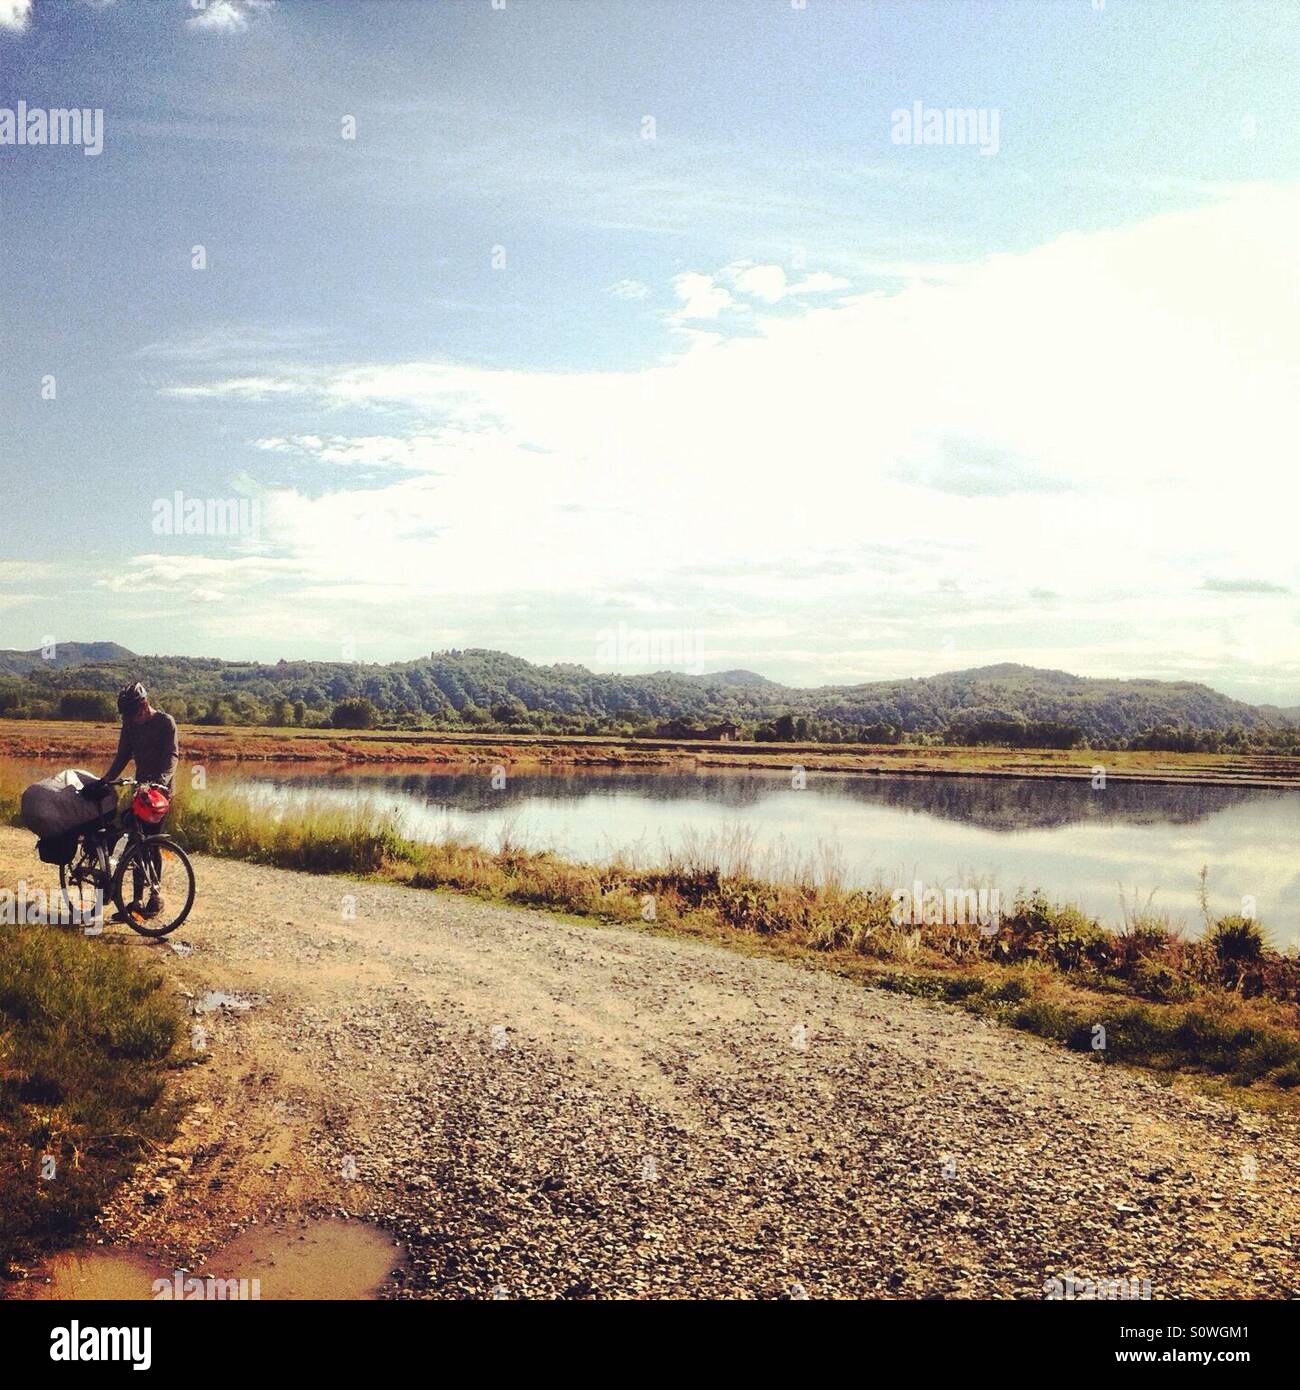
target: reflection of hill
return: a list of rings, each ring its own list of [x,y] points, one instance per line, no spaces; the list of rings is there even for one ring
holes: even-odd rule
[[[1133,824],[1189,824],[1248,801],[1286,793],[1232,787],[1113,782],[1096,792],[1087,781],[901,775],[868,777],[812,774],[802,795],[826,796],[961,822],[994,831],[1057,827],[1085,822]],[[663,802],[704,801],[728,812],[740,811],[790,790],[788,775],[771,773],[685,773],[670,771],[600,771],[520,772],[510,775],[503,789],[493,789],[488,768],[457,773],[374,775],[333,774],[273,779],[277,786],[315,786],[402,795],[425,804],[475,813],[544,802],[563,803],[593,797],[639,798]]]
[[[742,809],[788,787],[786,776],[700,775],[658,771],[644,772],[597,770],[511,773],[502,789],[493,788],[488,767],[455,774],[352,775],[348,773],[274,778],[273,784],[280,787],[354,788],[361,793],[368,791],[406,796],[427,804],[471,812],[523,806],[528,803],[577,801],[591,797],[621,797],[662,801],[701,800],[725,809]]]
[[[1196,786],[1110,781],[1104,790],[1093,790],[1089,781],[1012,778],[889,777],[876,780],[836,779],[840,793],[851,798],[1000,831],[1056,827],[1084,822],[1135,824],[1192,824],[1238,804],[1277,794],[1266,790],[1216,786]]]

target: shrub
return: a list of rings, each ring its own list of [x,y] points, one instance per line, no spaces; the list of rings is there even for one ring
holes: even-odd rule
[[[988,994],[988,999],[1000,1002],[1018,1002],[1029,997],[1031,991],[1027,981],[1014,976],[1005,980]]]
[[[727,923],[742,930],[763,934],[769,934],[786,930],[790,924],[781,912],[777,890],[771,885],[755,881],[740,881],[720,884],[717,893],[717,910]]]
[[[1197,992],[1196,985],[1176,971],[1172,966],[1147,957],[1140,957],[1126,974],[1135,991],[1144,997],[1159,1002],[1167,1002],[1191,999]]]
[[[119,717],[114,697],[108,693],[91,691],[70,691],[60,697],[58,712],[60,719],[116,722]]]
[[[1221,964],[1241,964],[1258,962],[1263,953],[1266,945],[1263,931],[1257,922],[1239,915],[1230,915],[1218,919],[1209,930],[1206,939]]]
[[[1009,917],[1004,917],[998,939],[998,950],[1009,959],[1035,958],[1045,960],[1063,970],[1074,970],[1086,963],[1100,967],[1109,963],[1112,956],[1112,938],[1099,924],[1072,905],[1054,906],[1038,891],[1031,896],[1018,898]]]
[[[1015,1011],[1011,1019],[1014,1026],[1041,1036],[1066,1041],[1075,1030],[1076,1020],[1069,1010],[1047,1001],[1032,1001]]]
[[[331,714],[331,725],[336,728],[357,729],[369,729],[374,727],[379,719],[379,712],[373,702],[364,697],[350,697],[335,704]]]

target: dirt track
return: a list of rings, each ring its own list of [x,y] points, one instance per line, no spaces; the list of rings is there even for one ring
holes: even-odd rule
[[[196,1106],[173,1149],[150,1160],[105,1216],[104,1237],[188,1266],[247,1226],[340,1212],[377,1219],[409,1246],[410,1261],[388,1291],[398,1297],[1039,1297],[1049,1277],[1149,1279],[1153,1298],[1300,1296],[1300,1168],[1293,1130],[947,1010],[853,985],[829,975],[628,928],[597,928],[446,895],[199,859],[199,906],[179,935],[187,956],[114,927],[97,944],[156,959],[180,991],[245,990],[262,1001],[246,1012],[197,1015],[209,1061],[180,1075]],[[0,830],[0,884],[48,882],[26,834]]]

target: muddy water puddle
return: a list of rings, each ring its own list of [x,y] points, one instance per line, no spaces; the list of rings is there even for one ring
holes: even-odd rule
[[[5,1287],[6,1296],[23,1299],[148,1300],[262,1299],[277,1300],[363,1300],[376,1298],[394,1270],[403,1263],[404,1253],[380,1228],[358,1221],[324,1220],[257,1228],[243,1232],[197,1270],[175,1271],[132,1251],[99,1247],[65,1252],[49,1259],[30,1280]]]
[[[238,1237],[211,1259],[208,1273],[227,1280],[259,1280],[262,1298],[348,1300],[376,1298],[391,1274],[403,1262],[403,1252],[382,1229],[360,1222],[336,1220],[270,1229],[251,1229]]]
[[[256,996],[235,991],[217,990],[209,990],[195,1000],[192,1006],[192,1012],[196,1014],[206,1014],[218,1012],[243,1013],[249,1010],[262,1001]]]
[[[153,1298],[152,1281],[161,1275],[147,1259],[131,1252],[110,1249],[95,1248],[65,1252],[48,1259],[27,1281],[4,1286],[5,1296],[17,1299],[129,1300],[129,1302]]]

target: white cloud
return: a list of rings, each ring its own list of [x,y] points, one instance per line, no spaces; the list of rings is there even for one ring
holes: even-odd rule
[[[668,322],[678,324],[686,320],[717,319],[723,310],[732,309],[747,312],[753,307],[747,300],[769,305],[811,294],[826,294],[850,288],[848,281],[825,272],[814,272],[792,284],[783,267],[777,264],[761,264],[749,261],[736,261],[714,274],[691,272],[674,277],[673,288],[682,305],[668,316]]]
[[[149,343],[137,349],[133,355],[138,360],[164,363],[172,365],[201,364],[250,367],[274,357],[279,358],[319,346],[320,333],[300,326],[245,322],[219,326]]]
[[[648,288],[643,282],[633,279],[622,279],[609,286],[608,293],[618,298],[635,300],[645,298],[649,292]]]
[[[788,293],[788,285],[784,271],[780,265],[747,265],[730,268],[728,272],[735,286],[741,293],[758,298],[768,303],[777,303]]]
[[[245,594],[260,587],[309,576],[309,568],[299,559],[283,559],[254,555],[145,554],[132,557],[125,568],[97,581],[95,586],[114,593],[137,594],[168,593],[203,601],[216,601],[236,592]]]
[[[187,26],[201,32],[234,34],[246,32],[257,14],[273,8],[273,0],[207,0],[206,6],[186,20]]]
[[[438,362],[351,365],[258,378],[256,396],[417,415],[420,427],[361,436],[265,436],[326,460],[383,463],[408,471],[364,495],[371,545],[356,545],[357,493],[284,497],[277,545],[304,566],[299,583],[350,585],[348,603],[384,608],[407,583],[415,632],[426,597],[440,613],[467,602],[462,589],[509,598],[543,586],[598,624],[603,603],[651,592],[676,624],[710,629],[728,650],[748,623],[772,623],[769,656],[734,651],[748,665],[789,652],[829,675],[914,672],[1009,658],[1122,675],[1173,662],[1167,674],[1234,670],[1297,679],[1294,600],[1239,585],[1206,592],[1206,577],[1242,576],[1300,590],[1294,531],[1300,493],[1290,453],[1300,429],[1300,194],[1251,189],[1211,207],[1157,217],[1123,230],[1064,237],[1022,254],[995,256],[934,281],[749,318],[758,333],[699,335],[661,365],[621,373],[495,370]],[[714,276],[692,273],[674,282],[684,318],[716,320],[738,301]],[[238,399],[247,389],[220,382],[188,391]],[[1026,598],[1033,589],[1053,591],[1052,604]],[[773,275],[749,286],[777,289]]]
[[[29,24],[32,7],[32,0],[0,0],[0,29],[8,29],[20,32],[24,31]]]
[[[255,447],[265,451],[311,457],[318,462],[384,468],[398,468],[416,471],[437,471],[439,452],[454,446],[454,440],[427,435],[407,436],[334,436],[295,435],[286,437],[264,437],[254,441]]]
[[[1026,492],[1058,492],[1068,489],[1068,479],[1045,475],[1015,453],[990,440],[975,441],[946,436],[938,439],[920,438],[916,450],[901,460],[893,475],[904,481],[964,497],[1006,496]]]
[[[1286,594],[1290,592],[1288,586],[1257,578],[1232,578],[1210,577],[1200,586],[1207,591],[1234,594],[1238,593],[1259,594]]]
[[[232,398],[250,400],[261,400],[274,395],[288,395],[301,394],[304,389],[301,378],[278,378],[266,376],[244,376],[223,379],[209,383],[171,386],[162,389],[161,394],[180,399],[213,399]]]
[[[35,579],[41,579],[56,573],[59,567],[49,562],[0,559],[0,585],[15,583],[25,583]]]
[[[672,283],[674,292],[681,305],[671,316],[675,321],[716,319],[724,309],[734,307],[736,302],[728,290],[717,284],[711,275],[695,272],[687,272],[675,276]]]
[[[850,288],[850,282],[846,279],[832,275],[827,272],[813,272],[789,288],[789,293],[796,296],[800,295],[841,292]]]
[[[205,6],[190,15],[185,21],[187,26],[200,32],[233,34],[246,32],[257,15],[273,8],[276,0],[207,0]],[[33,10],[33,0],[0,0],[0,29],[22,32],[28,28]],[[114,6],[117,0],[79,0],[90,9],[105,10]]]

